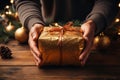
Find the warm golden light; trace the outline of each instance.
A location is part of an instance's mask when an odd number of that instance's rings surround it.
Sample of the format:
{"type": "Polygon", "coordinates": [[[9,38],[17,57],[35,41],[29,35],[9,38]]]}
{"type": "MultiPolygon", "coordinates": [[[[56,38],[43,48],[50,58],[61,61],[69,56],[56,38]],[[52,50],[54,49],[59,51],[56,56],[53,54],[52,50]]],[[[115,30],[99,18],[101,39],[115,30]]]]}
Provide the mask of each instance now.
{"type": "Polygon", "coordinates": [[[118,7],[120,7],[120,3],[119,2],[118,7]]]}
{"type": "Polygon", "coordinates": [[[9,7],[7,4],[5,8],[8,9],[9,7]]]}
{"type": "Polygon", "coordinates": [[[120,29],[118,29],[118,35],[120,35],[120,29]]]}
{"type": "Polygon", "coordinates": [[[13,12],[9,11],[8,14],[11,15],[12,13],[13,12]]]}
{"type": "Polygon", "coordinates": [[[1,17],[4,18],[6,17],[5,14],[2,14],[1,17]]]}
{"type": "Polygon", "coordinates": [[[59,26],[58,23],[53,24],[56,26],[59,26]]]}
{"type": "Polygon", "coordinates": [[[120,35],[120,32],[117,34],[120,35]]]}
{"type": "Polygon", "coordinates": [[[9,12],[4,12],[7,14],[9,14],[9,12]]]}
{"type": "Polygon", "coordinates": [[[10,0],[10,3],[13,3],[14,1],[15,0],[10,0]]]}
{"type": "Polygon", "coordinates": [[[119,22],[120,20],[118,17],[117,19],[116,17],[115,22],[119,22]]]}

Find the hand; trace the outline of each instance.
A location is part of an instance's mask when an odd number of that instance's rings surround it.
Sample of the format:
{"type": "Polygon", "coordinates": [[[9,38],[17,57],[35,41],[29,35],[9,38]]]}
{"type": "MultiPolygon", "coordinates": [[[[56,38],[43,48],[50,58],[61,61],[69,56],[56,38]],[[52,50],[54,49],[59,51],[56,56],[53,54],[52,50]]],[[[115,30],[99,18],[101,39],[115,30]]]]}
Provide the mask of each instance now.
{"type": "Polygon", "coordinates": [[[41,55],[38,49],[37,43],[38,39],[38,38],[43,28],[43,25],[39,24],[35,24],[30,30],[29,34],[29,38],[28,42],[31,50],[31,52],[33,55],[35,59],[35,62],[37,66],[40,66],[41,62],[41,55]]]}
{"type": "Polygon", "coordinates": [[[81,65],[84,65],[86,62],[90,53],[91,47],[92,47],[94,38],[95,32],[96,27],[94,22],[91,20],[90,20],[86,22],[81,26],[81,28],[83,32],[83,38],[85,39],[86,43],[84,51],[83,51],[79,57],[80,62],[81,60],[81,65]]]}

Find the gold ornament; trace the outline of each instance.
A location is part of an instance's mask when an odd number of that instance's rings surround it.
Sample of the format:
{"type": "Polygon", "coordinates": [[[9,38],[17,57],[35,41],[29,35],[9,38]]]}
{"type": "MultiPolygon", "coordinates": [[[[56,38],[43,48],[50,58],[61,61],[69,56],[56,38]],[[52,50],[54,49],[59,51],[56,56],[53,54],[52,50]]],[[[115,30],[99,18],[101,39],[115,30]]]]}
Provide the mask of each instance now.
{"type": "Polygon", "coordinates": [[[110,38],[102,33],[100,35],[95,37],[94,40],[94,46],[98,49],[106,49],[110,44],[111,43],[110,38]]]}
{"type": "Polygon", "coordinates": [[[9,25],[5,27],[5,30],[8,32],[14,31],[15,30],[15,26],[13,26],[10,22],[9,25]]]}
{"type": "Polygon", "coordinates": [[[15,32],[15,39],[19,41],[21,43],[25,43],[28,39],[28,33],[26,28],[22,27],[20,28],[18,28],[15,32]]]}
{"type": "Polygon", "coordinates": [[[19,20],[18,13],[17,11],[14,16],[16,19],[17,20],[19,20]]]}

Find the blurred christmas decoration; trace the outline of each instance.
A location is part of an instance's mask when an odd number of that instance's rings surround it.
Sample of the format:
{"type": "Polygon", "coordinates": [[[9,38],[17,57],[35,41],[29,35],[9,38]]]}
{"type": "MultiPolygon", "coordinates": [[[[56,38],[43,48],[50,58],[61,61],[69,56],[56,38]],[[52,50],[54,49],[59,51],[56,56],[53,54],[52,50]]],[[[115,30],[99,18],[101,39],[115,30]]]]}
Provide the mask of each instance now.
{"type": "Polygon", "coordinates": [[[4,46],[0,46],[0,55],[2,59],[11,59],[12,57],[12,52],[9,48],[4,46]]]}
{"type": "Polygon", "coordinates": [[[27,42],[28,38],[28,32],[26,28],[22,27],[18,28],[15,32],[15,39],[19,41],[21,43],[23,43],[27,42]]]}
{"type": "Polygon", "coordinates": [[[15,29],[15,25],[14,27],[10,22],[9,25],[5,27],[5,30],[8,32],[10,32],[14,30],[15,29]]]}
{"type": "Polygon", "coordinates": [[[11,2],[13,5],[14,1],[15,0],[10,0],[10,4],[11,2]]]}
{"type": "Polygon", "coordinates": [[[16,19],[17,20],[19,21],[18,12],[16,12],[14,16],[16,19]]]}
{"type": "Polygon", "coordinates": [[[116,17],[115,22],[120,22],[120,19],[118,17],[117,19],[116,17]]]}
{"type": "Polygon", "coordinates": [[[118,41],[120,41],[120,1],[118,5],[119,10],[117,15],[113,22],[110,26],[111,28],[104,31],[104,34],[108,36],[111,40],[111,42],[118,41]]]}
{"type": "Polygon", "coordinates": [[[118,29],[118,34],[120,37],[120,29],[118,29]]]}
{"type": "Polygon", "coordinates": [[[96,49],[101,50],[105,49],[110,45],[111,41],[109,37],[105,35],[104,35],[103,31],[102,33],[99,34],[101,35],[96,36],[94,39],[94,43],[93,43],[96,49]]]}
{"type": "Polygon", "coordinates": [[[18,16],[17,12],[16,12],[13,4],[14,0],[10,0],[11,5],[10,3],[10,5],[6,5],[4,9],[0,12],[0,43],[5,43],[9,41],[10,39],[14,39],[14,34],[17,28],[18,28],[22,26],[18,18],[18,16]]]}

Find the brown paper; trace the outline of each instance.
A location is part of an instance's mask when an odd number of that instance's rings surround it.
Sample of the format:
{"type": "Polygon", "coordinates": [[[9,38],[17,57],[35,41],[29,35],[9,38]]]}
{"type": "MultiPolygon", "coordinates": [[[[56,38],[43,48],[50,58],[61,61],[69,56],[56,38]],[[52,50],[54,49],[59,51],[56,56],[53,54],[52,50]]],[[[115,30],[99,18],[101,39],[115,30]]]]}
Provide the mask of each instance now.
{"type": "Polygon", "coordinates": [[[74,30],[69,29],[71,30],[62,30],[61,27],[44,27],[44,28],[40,36],[39,37],[38,41],[38,45],[40,52],[42,55],[42,66],[47,65],[56,65],[56,66],[60,65],[64,66],[65,65],[80,65],[79,56],[84,47],[84,40],[82,36],[82,33],[80,31],[80,27],[70,27],[74,30]],[[62,32],[62,31],[64,31],[63,35],[62,32]]]}

